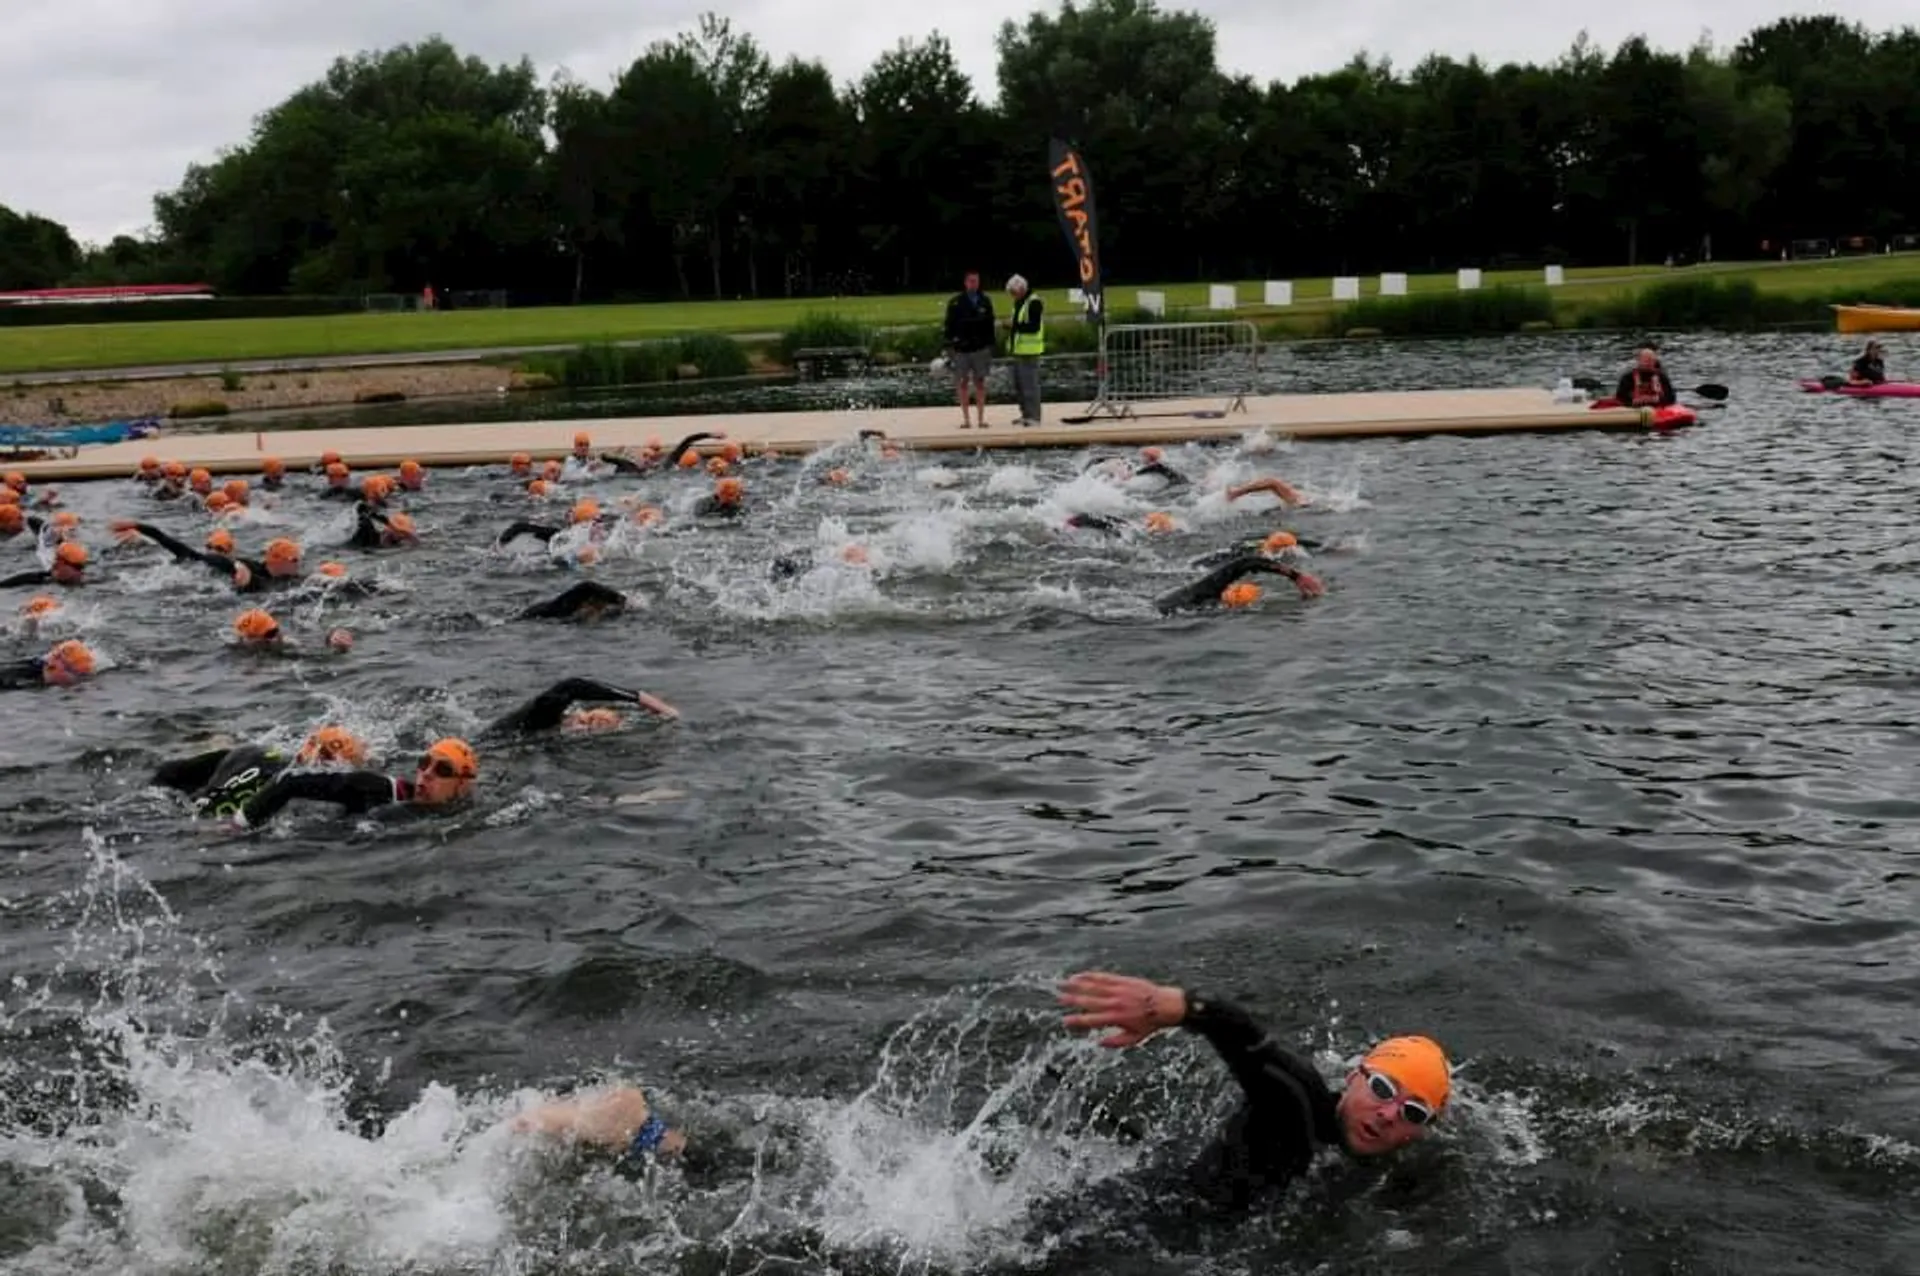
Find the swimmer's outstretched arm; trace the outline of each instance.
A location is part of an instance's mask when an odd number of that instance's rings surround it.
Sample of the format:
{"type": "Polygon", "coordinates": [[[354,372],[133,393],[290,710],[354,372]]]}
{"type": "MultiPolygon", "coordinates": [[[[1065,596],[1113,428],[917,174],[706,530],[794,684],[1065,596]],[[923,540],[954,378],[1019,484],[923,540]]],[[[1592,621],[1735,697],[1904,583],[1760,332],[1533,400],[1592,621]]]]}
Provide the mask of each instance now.
{"type": "Polygon", "coordinates": [[[529,521],[518,521],[507,528],[494,541],[495,548],[501,547],[522,536],[534,536],[548,541],[561,533],[558,528],[529,521]]]}
{"type": "Polygon", "coordinates": [[[703,431],[691,434],[680,440],[667,455],[663,463],[667,467],[676,466],[687,451],[699,442],[714,439],[725,439],[725,432],[711,432],[703,431]]]}
{"type": "Polygon", "coordinates": [[[191,793],[206,786],[231,750],[220,748],[202,754],[162,762],[149,781],[151,785],[191,793]]]}
{"type": "Polygon", "coordinates": [[[330,802],[340,806],[353,815],[406,800],[405,783],[372,771],[324,772],[292,771],[282,773],[247,801],[234,818],[234,822],[244,828],[258,828],[290,802],[299,799],[330,802]]]}
{"type": "Polygon", "coordinates": [[[626,474],[646,474],[649,467],[621,453],[608,453],[597,458],[612,466],[617,473],[626,474]]]}
{"type": "Polygon", "coordinates": [[[663,1120],[653,1113],[642,1091],[635,1087],[623,1087],[546,1104],[515,1117],[510,1126],[516,1132],[563,1138],[624,1153],[631,1158],[656,1153],[676,1155],[685,1150],[686,1140],[682,1133],[669,1129],[663,1120]]]}
{"type": "Polygon", "coordinates": [[[1168,467],[1163,462],[1155,461],[1138,468],[1135,472],[1136,476],[1150,474],[1164,478],[1170,487],[1186,486],[1189,482],[1186,476],[1168,467]]]}
{"type": "Polygon", "coordinates": [[[1115,518],[1094,514],[1078,513],[1067,517],[1066,526],[1080,529],[1097,531],[1117,536],[1123,529],[1122,524],[1115,518]]]}
{"type": "Polygon", "coordinates": [[[29,658],[0,665],[0,691],[16,690],[43,687],[47,685],[45,674],[45,661],[40,658],[29,658]]]}
{"type": "Polygon", "coordinates": [[[620,687],[583,677],[572,677],[557,683],[488,727],[483,734],[490,736],[530,733],[553,729],[561,724],[568,709],[575,703],[588,702],[635,704],[663,717],[678,717],[673,707],[646,692],[620,687]]]}
{"type": "Polygon", "coordinates": [[[1322,587],[1317,579],[1293,566],[1258,555],[1243,555],[1222,565],[1195,582],[1168,592],[1156,600],[1155,607],[1164,614],[1217,603],[1226,588],[1247,575],[1261,573],[1285,576],[1296,584],[1304,596],[1314,596],[1322,587]]]}
{"type": "Polygon", "coordinates": [[[565,619],[585,608],[595,606],[624,608],[626,602],[625,595],[595,581],[581,581],[551,600],[530,607],[519,614],[518,619],[565,619]]]}
{"type": "Polygon", "coordinates": [[[49,583],[53,580],[51,570],[37,569],[13,575],[0,580],[0,588],[22,588],[49,583]]]}
{"type": "Polygon", "coordinates": [[[1277,478],[1267,477],[1226,488],[1225,497],[1231,501],[1259,492],[1270,493],[1289,505],[1298,506],[1307,504],[1306,499],[1295,489],[1277,478]]]}
{"type": "Polygon", "coordinates": [[[176,560],[199,562],[220,570],[230,571],[232,560],[223,555],[195,549],[151,525],[139,522],[120,522],[113,525],[115,533],[134,533],[151,541],[169,552],[176,560]]]}

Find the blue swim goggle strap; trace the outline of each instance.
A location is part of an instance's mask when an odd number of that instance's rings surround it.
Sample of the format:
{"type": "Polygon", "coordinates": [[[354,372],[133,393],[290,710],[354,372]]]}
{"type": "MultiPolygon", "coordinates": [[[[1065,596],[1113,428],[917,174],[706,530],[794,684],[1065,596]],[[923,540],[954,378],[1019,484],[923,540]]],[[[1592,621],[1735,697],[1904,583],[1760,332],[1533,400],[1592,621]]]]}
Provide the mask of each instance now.
{"type": "Polygon", "coordinates": [[[665,1122],[658,1115],[650,1115],[635,1134],[628,1148],[627,1156],[634,1157],[650,1154],[657,1150],[669,1131],[665,1122]]]}

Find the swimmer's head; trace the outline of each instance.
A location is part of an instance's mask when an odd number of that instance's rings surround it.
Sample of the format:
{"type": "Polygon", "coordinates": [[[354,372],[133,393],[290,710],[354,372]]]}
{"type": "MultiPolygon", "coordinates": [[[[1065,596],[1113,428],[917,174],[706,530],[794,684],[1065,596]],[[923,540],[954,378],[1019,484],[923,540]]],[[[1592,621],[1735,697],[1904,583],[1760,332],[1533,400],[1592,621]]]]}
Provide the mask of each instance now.
{"type": "Polygon", "coordinates": [[[566,718],[563,724],[565,730],[575,732],[598,732],[617,729],[624,725],[624,719],[617,710],[603,706],[573,710],[566,718]]]}
{"type": "Polygon", "coordinates": [[[65,584],[79,583],[89,557],[86,547],[77,541],[68,540],[59,544],[55,550],[50,571],[55,582],[65,584]]]}
{"type": "Polygon", "coordinates": [[[591,498],[584,498],[574,504],[570,512],[570,521],[575,524],[591,523],[600,516],[600,508],[598,502],[591,498]]]}
{"type": "Polygon", "coordinates": [[[577,432],[573,439],[573,453],[575,457],[584,460],[589,459],[591,448],[591,438],[586,432],[577,432]]]}
{"type": "Polygon", "coordinates": [[[177,480],[182,479],[187,475],[187,470],[183,463],[176,460],[170,460],[163,463],[162,472],[164,477],[177,480]]]}
{"type": "Polygon", "coordinates": [[[75,512],[63,510],[53,515],[48,525],[60,540],[65,540],[76,534],[80,524],[80,517],[75,512]]]}
{"type": "Polygon", "coordinates": [[[744,450],[740,444],[736,442],[729,441],[723,445],[720,456],[730,464],[739,464],[744,458],[744,450]]]}
{"type": "Polygon", "coordinates": [[[739,478],[727,477],[716,481],[713,493],[714,497],[721,505],[730,506],[739,504],[744,494],[744,486],[739,478]]]}
{"type": "Polygon", "coordinates": [[[286,577],[298,574],[301,566],[302,550],[296,542],[285,538],[277,538],[268,542],[263,551],[264,562],[270,575],[277,577],[286,577]]]}
{"type": "Polygon", "coordinates": [[[851,477],[849,472],[843,468],[835,467],[825,472],[823,479],[826,483],[834,485],[844,485],[850,482],[851,477]]]}
{"type": "Polygon", "coordinates": [[[633,511],[632,517],[634,522],[644,527],[657,525],[664,520],[664,515],[659,508],[649,505],[641,505],[633,511]]]}
{"type": "Polygon", "coordinates": [[[1336,1107],[1346,1148],[1359,1155],[1376,1155],[1400,1148],[1427,1135],[1439,1118],[1450,1095],[1450,1067],[1443,1048],[1427,1037],[1411,1036],[1388,1039],[1375,1046],[1349,1075],[1336,1107]]]}
{"type": "Polygon", "coordinates": [[[1159,463],[1163,458],[1163,453],[1161,448],[1157,446],[1148,446],[1141,449],[1139,455],[1142,462],[1148,464],[1159,463]]]}
{"type": "Polygon", "coordinates": [[[327,764],[362,765],[366,759],[367,751],[363,742],[351,732],[341,726],[329,725],[317,729],[304,740],[296,756],[298,762],[305,765],[327,764]]]}
{"type": "Polygon", "coordinates": [[[20,503],[20,493],[11,487],[0,485],[0,504],[10,505],[18,507],[20,503]]]}
{"type": "Polygon", "coordinates": [[[21,606],[21,613],[24,617],[33,618],[45,617],[59,610],[61,602],[53,596],[43,594],[34,596],[21,606]]]}
{"type": "Polygon", "coordinates": [[[870,560],[869,553],[865,546],[856,543],[844,546],[840,552],[841,559],[848,564],[857,565],[867,565],[870,560]]]}
{"type": "Polygon", "coordinates": [[[1167,533],[1175,530],[1175,524],[1171,515],[1160,511],[1150,512],[1146,517],[1145,524],[1148,531],[1159,533],[1167,533]]]}
{"type": "Polygon", "coordinates": [[[701,457],[695,450],[689,449],[680,456],[679,464],[681,468],[690,470],[698,467],[701,463],[701,457]]]}
{"type": "Polygon", "coordinates": [[[392,491],[392,480],[383,474],[372,474],[363,478],[360,485],[361,496],[368,504],[381,504],[392,491]]]}
{"type": "Polygon", "coordinates": [[[159,458],[151,455],[142,456],[138,464],[137,474],[142,477],[149,478],[155,478],[159,476],[161,464],[159,458]]]}
{"type": "Polygon", "coordinates": [[[561,479],[563,472],[563,465],[558,459],[550,459],[544,463],[541,476],[550,482],[556,482],[561,479]]]}
{"type": "Polygon", "coordinates": [[[391,515],[382,529],[380,539],[383,544],[393,544],[418,540],[418,536],[414,520],[407,514],[403,512],[391,515]]]}
{"type": "Polygon", "coordinates": [[[332,466],[344,464],[344,459],[341,453],[336,450],[328,449],[323,452],[319,460],[320,467],[330,470],[332,466]]]}
{"type": "Polygon", "coordinates": [[[526,490],[530,498],[544,498],[548,496],[550,491],[550,484],[546,479],[536,478],[529,481],[526,490]]]}
{"type": "Polygon", "coordinates": [[[425,481],[425,470],[417,460],[407,459],[402,461],[398,471],[400,485],[409,490],[420,490],[425,481]]]}
{"type": "Polygon", "coordinates": [[[478,775],[477,757],[465,740],[449,737],[433,742],[416,763],[413,801],[423,805],[439,805],[459,799],[469,793],[478,775]]]}
{"type": "Polygon", "coordinates": [[[205,508],[208,513],[218,516],[227,513],[231,506],[231,501],[224,492],[216,491],[209,494],[205,499],[205,508]]]}
{"type": "Polygon", "coordinates": [[[22,472],[12,471],[4,474],[4,485],[23,495],[28,489],[28,481],[22,472]]]}
{"type": "Polygon", "coordinates": [[[1262,591],[1258,585],[1243,581],[1229,585],[1222,593],[1221,600],[1224,605],[1231,607],[1242,607],[1251,605],[1261,597],[1262,591]]]}
{"type": "Polygon", "coordinates": [[[333,579],[345,579],[348,575],[348,570],[345,565],[336,561],[327,561],[319,564],[315,570],[316,574],[333,579]]]}
{"type": "Polygon", "coordinates": [[[232,533],[224,528],[215,528],[208,535],[205,542],[205,548],[211,552],[231,556],[235,551],[235,543],[232,533]]]}
{"type": "Polygon", "coordinates": [[[55,645],[43,658],[42,666],[43,679],[47,684],[57,686],[70,686],[93,674],[96,668],[94,653],[79,640],[67,640],[55,645]]]}
{"type": "Polygon", "coordinates": [[[730,468],[728,460],[724,456],[716,455],[709,458],[706,464],[706,468],[709,474],[717,477],[725,475],[730,468]]]}
{"type": "Polygon", "coordinates": [[[347,486],[350,475],[350,469],[343,463],[335,459],[326,465],[325,471],[329,486],[341,490],[347,486]]]}
{"type": "Polygon", "coordinates": [[[1299,543],[1294,534],[1284,531],[1276,531],[1268,536],[1262,541],[1260,549],[1263,554],[1273,556],[1298,547],[1299,543]]]}
{"type": "Polygon", "coordinates": [[[189,475],[189,486],[194,492],[204,495],[212,492],[212,478],[210,472],[204,468],[194,468],[189,475]]]}
{"type": "Polygon", "coordinates": [[[25,514],[17,504],[7,503],[0,503],[0,534],[13,535],[22,531],[25,526],[25,514]]]}
{"type": "Polygon", "coordinates": [[[270,456],[263,459],[262,468],[263,474],[271,479],[279,479],[285,475],[285,464],[281,458],[270,456]]]}
{"type": "Polygon", "coordinates": [[[252,646],[275,644],[281,641],[282,636],[280,628],[272,615],[264,609],[254,608],[241,613],[233,623],[234,633],[242,644],[252,646]]]}
{"type": "Polygon", "coordinates": [[[247,480],[240,478],[235,478],[223,483],[221,491],[232,505],[243,506],[248,504],[250,493],[250,486],[247,480]]]}

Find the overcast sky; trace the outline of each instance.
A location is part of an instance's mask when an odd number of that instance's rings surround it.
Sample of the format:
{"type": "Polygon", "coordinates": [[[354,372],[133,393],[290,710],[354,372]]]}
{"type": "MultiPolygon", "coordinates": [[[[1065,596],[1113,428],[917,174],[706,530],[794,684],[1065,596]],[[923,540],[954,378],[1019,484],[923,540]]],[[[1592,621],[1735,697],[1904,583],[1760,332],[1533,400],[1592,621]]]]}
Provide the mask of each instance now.
{"type": "MultiPolygon", "coordinates": [[[[148,227],[153,193],[177,185],[186,166],[246,139],[253,117],[320,76],[335,56],[443,35],[462,51],[498,62],[531,56],[544,73],[561,66],[602,86],[651,42],[688,28],[703,9],[724,13],[778,58],[791,54],[821,60],[844,82],[901,39],[943,32],[984,98],[995,96],[993,38],[1001,22],[1046,7],[1018,0],[752,0],[451,0],[11,0],[0,52],[0,204],[63,221],[84,242],[148,227]]],[[[1197,9],[1216,20],[1222,67],[1272,80],[1333,69],[1364,48],[1407,67],[1430,51],[1499,60],[1551,60],[1584,28],[1605,47],[1638,32],[1666,47],[1683,48],[1708,31],[1723,46],[1776,17],[1813,9],[1761,0],[1550,0],[1163,0],[1162,9],[1197,9]]],[[[1915,0],[1854,0],[1846,14],[1877,31],[1920,20],[1915,0]]]]}

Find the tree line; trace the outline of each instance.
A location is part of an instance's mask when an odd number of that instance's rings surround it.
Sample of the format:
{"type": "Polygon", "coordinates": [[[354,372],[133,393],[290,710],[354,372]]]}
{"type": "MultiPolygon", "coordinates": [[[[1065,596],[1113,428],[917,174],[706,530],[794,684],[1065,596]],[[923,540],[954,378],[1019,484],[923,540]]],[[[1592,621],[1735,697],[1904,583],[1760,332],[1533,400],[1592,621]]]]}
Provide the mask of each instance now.
{"type": "Polygon", "coordinates": [[[1605,52],[1581,37],[1551,65],[1490,65],[1431,57],[1404,73],[1364,54],[1334,71],[1266,85],[1223,68],[1210,20],[1143,0],[1070,1],[1000,29],[994,99],[963,75],[942,36],[902,43],[845,86],[815,62],[772,59],[753,38],[717,16],[648,49],[604,88],[561,74],[544,83],[530,62],[492,66],[437,39],[346,58],[258,118],[251,136],[155,198],[152,233],[83,248],[57,223],[0,208],[0,289],[111,282],[209,282],[231,295],[345,295],[383,291],[507,289],[519,303],[639,298],[838,295],[946,289],[973,265],[1063,286],[1072,268],[1047,196],[1048,137],[1077,142],[1094,170],[1107,278],[1117,282],[1300,277],[1543,262],[1612,264],[1700,254],[1746,258],[1792,237],[1888,236],[1920,230],[1920,31],[1875,33],[1833,17],[1793,18],[1755,29],[1731,50],[1660,51],[1638,37],[1605,52]]]}

